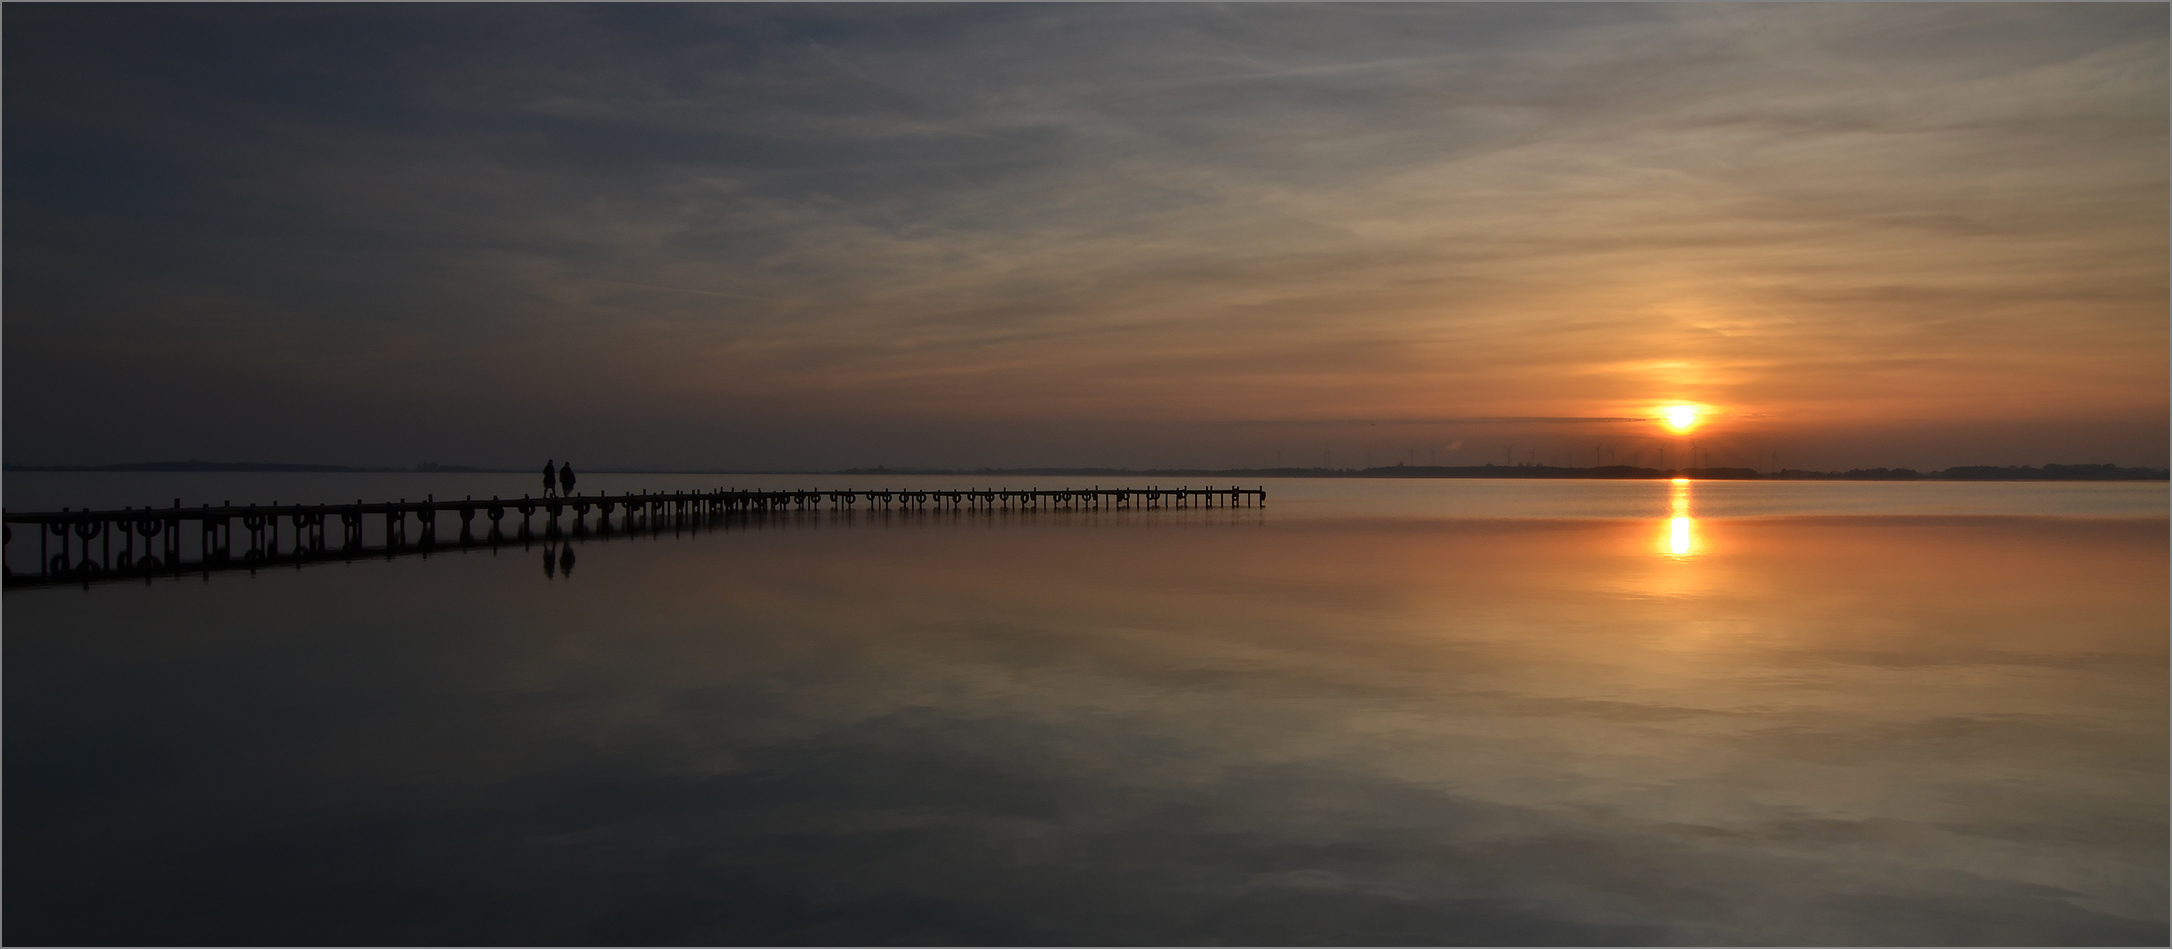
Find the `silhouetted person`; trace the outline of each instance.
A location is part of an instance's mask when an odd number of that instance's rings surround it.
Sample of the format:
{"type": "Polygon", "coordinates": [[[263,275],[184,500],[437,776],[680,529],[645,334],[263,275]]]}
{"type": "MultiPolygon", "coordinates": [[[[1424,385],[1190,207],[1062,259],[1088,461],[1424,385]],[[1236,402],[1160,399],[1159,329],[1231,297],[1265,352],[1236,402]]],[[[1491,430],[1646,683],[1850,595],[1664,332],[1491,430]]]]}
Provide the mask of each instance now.
{"type": "Polygon", "coordinates": [[[554,490],[556,473],[553,460],[547,460],[542,472],[544,489],[543,494],[547,497],[551,495],[554,490]]]}
{"type": "Polygon", "coordinates": [[[558,565],[561,576],[569,577],[575,565],[575,556],[571,544],[561,546],[558,565]]]}
{"type": "Polygon", "coordinates": [[[576,477],[569,461],[561,466],[558,475],[560,490],[562,495],[572,495],[576,481],[576,477]]]}

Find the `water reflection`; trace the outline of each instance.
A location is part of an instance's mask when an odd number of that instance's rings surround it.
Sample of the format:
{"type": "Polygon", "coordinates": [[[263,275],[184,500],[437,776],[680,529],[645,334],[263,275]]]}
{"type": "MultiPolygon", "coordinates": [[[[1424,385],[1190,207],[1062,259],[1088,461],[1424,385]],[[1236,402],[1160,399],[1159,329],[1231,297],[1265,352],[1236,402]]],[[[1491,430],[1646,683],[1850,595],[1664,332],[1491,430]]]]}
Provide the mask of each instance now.
{"type": "Polygon", "coordinates": [[[1696,525],[1691,509],[1692,482],[1685,478],[1672,479],[1669,490],[1670,515],[1665,524],[1659,544],[1660,551],[1673,558],[1686,559],[1699,553],[1699,540],[1696,533],[1696,525]]]}
{"type": "Polygon", "coordinates": [[[10,591],[5,662],[7,939],[18,944],[1098,944],[2001,945],[2166,943],[2166,522],[2005,519],[1746,519],[1709,517],[1723,486],[1675,485],[1654,557],[1654,485],[1637,520],[1238,519],[1217,514],[1087,517],[805,513],[628,544],[623,533],[546,550],[547,584],[519,548],[275,573],[233,583],[10,591]],[[1709,518],[1674,542],[1697,489],[1709,518]]]}
{"type": "Polygon", "coordinates": [[[569,543],[556,547],[546,546],[543,555],[543,570],[547,579],[563,576],[570,578],[576,561],[573,545],[569,543]]]}

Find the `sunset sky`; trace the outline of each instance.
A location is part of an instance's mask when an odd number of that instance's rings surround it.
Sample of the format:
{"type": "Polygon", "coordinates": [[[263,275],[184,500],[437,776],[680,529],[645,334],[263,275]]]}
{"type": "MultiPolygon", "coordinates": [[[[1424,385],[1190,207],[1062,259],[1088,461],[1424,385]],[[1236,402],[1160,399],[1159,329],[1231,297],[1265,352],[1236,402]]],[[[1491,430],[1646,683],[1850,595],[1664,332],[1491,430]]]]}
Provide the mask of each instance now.
{"type": "Polygon", "coordinates": [[[797,469],[861,466],[1204,466],[1688,462],[1658,416],[1674,404],[1707,410],[1693,434],[1713,464],[1823,468],[2100,462],[2165,467],[2168,453],[2168,6],[2161,4],[1111,6],[9,5],[5,8],[5,456],[15,465],[195,459],[395,465],[416,463],[797,469]]]}

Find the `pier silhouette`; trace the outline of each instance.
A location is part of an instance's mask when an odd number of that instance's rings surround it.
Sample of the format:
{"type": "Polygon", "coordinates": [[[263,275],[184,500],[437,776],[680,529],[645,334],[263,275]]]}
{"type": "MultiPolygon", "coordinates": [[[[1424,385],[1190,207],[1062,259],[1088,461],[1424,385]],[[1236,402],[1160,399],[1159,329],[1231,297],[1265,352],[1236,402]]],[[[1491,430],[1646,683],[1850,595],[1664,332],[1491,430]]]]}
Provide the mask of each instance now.
{"type": "Polygon", "coordinates": [[[5,543],[12,549],[16,525],[37,532],[38,570],[23,573],[6,564],[6,586],[34,586],[347,560],[586,536],[590,531],[586,517],[596,511],[598,534],[712,525],[730,517],[777,512],[878,510],[1007,511],[1262,507],[1266,498],[1265,488],[1094,488],[1079,489],[823,490],[716,490],[476,499],[406,501],[319,505],[234,505],[122,509],[0,514],[5,543]],[[438,524],[448,514],[458,519],[458,534],[441,541],[438,524]],[[381,520],[380,545],[366,545],[365,527],[381,520]],[[483,536],[475,532],[479,514],[485,521],[483,536]],[[534,525],[539,513],[545,519],[540,533],[534,525]],[[562,527],[559,520],[570,513],[571,526],[562,527]],[[519,515],[509,535],[506,520],[519,515]]]}

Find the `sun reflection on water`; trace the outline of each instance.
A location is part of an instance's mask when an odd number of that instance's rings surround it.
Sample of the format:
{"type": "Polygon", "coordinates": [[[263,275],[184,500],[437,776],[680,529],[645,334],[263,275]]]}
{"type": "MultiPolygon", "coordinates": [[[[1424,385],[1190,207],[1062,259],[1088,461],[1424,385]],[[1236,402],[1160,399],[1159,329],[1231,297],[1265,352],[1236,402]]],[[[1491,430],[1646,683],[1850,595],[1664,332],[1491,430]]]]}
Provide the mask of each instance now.
{"type": "Polygon", "coordinates": [[[1695,531],[1695,521],[1691,514],[1691,481],[1686,478],[1672,479],[1670,490],[1670,515],[1659,546],[1661,552],[1671,557],[1685,559],[1697,555],[1699,546],[1695,531]]]}

